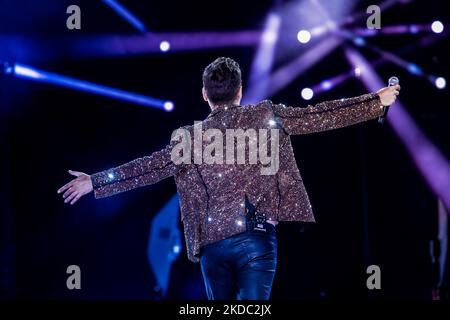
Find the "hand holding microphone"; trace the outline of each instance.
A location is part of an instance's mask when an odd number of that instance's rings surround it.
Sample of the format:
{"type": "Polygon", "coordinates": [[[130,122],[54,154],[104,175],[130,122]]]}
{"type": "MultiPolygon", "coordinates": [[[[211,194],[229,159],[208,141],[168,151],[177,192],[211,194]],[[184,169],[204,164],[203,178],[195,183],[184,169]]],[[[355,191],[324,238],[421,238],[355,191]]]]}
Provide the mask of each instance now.
{"type": "Polygon", "coordinates": [[[400,89],[399,80],[397,77],[391,77],[389,80],[389,86],[381,89],[376,93],[379,95],[381,102],[384,107],[384,114],[378,118],[378,123],[383,124],[385,120],[390,104],[391,106],[395,101],[396,99],[399,94],[400,89]]]}

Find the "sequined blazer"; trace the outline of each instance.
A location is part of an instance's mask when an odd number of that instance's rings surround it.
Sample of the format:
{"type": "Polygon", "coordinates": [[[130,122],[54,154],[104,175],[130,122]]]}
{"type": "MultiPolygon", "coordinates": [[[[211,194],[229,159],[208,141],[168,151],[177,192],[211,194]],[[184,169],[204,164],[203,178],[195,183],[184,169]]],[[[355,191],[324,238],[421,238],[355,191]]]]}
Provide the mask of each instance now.
{"type": "MultiPolygon", "coordinates": [[[[263,175],[261,171],[262,163],[250,164],[227,164],[183,163],[175,164],[171,153],[180,140],[174,139],[162,150],[114,168],[91,175],[95,198],[106,197],[135,188],[152,184],[169,177],[174,177],[178,191],[188,257],[192,262],[198,262],[201,247],[245,231],[246,212],[244,206],[245,197],[255,207],[258,212],[265,213],[269,220],[315,222],[309,199],[296,163],[289,135],[306,134],[344,127],[378,117],[383,113],[379,96],[373,92],[357,97],[325,102],[304,108],[296,107],[289,107],[266,100],[255,105],[241,106],[222,106],[211,112],[207,118],[200,123],[203,131],[212,128],[222,130],[231,128],[250,129],[279,129],[279,167],[276,173],[263,175]]],[[[193,134],[194,126],[182,127],[193,134]]]]}

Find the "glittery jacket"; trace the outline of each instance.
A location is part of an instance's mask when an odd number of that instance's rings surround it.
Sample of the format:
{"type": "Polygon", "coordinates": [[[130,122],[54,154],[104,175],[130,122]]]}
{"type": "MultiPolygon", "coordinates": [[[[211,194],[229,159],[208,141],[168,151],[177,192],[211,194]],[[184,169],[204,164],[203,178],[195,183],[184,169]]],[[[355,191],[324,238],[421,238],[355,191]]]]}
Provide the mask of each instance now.
{"type": "MultiPolygon", "coordinates": [[[[344,127],[378,117],[383,113],[379,96],[373,92],[357,97],[325,102],[304,108],[289,107],[266,100],[255,105],[241,106],[223,106],[212,111],[206,119],[201,122],[203,132],[211,127],[225,132],[225,128],[258,129],[271,129],[275,127],[279,129],[279,168],[275,175],[261,175],[261,163],[251,164],[176,164],[172,161],[171,152],[177,142],[174,138],[167,147],[148,156],[142,157],[120,166],[91,175],[95,198],[106,197],[135,188],[156,183],[165,178],[174,176],[179,196],[188,257],[192,262],[198,262],[201,247],[205,245],[245,231],[246,210],[243,205],[245,198],[255,207],[258,212],[265,213],[269,220],[315,222],[311,207],[301,176],[297,167],[289,135],[306,134],[344,127]]],[[[193,126],[186,126],[186,130],[193,133],[193,126]]]]}

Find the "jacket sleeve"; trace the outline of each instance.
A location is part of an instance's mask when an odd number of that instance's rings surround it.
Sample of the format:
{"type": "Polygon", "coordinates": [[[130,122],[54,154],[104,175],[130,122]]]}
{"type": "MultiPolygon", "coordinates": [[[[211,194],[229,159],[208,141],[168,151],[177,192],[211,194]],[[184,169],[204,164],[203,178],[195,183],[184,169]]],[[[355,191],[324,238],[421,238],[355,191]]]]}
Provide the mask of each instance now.
{"type": "Polygon", "coordinates": [[[153,184],[159,181],[174,175],[181,169],[182,164],[177,164],[172,161],[172,151],[177,141],[172,139],[171,143],[161,150],[153,153],[149,156],[142,157],[117,167],[96,173],[91,175],[95,198],[101,198],[110,196],[136,188],[153,184]]]}
{"type": "Polygon", "coordinates": [[[369,93],[357,97],[323,102],[313,106],[309,106],[305,108],[295,107],[287,107],[281,104],[276,105],[272,105],[274,115],[278,122],[288,135],[305,134],[329,130],[347,126],[373,119],[383,114],[383,107],[379,95],[375,93],[369,93]]]}

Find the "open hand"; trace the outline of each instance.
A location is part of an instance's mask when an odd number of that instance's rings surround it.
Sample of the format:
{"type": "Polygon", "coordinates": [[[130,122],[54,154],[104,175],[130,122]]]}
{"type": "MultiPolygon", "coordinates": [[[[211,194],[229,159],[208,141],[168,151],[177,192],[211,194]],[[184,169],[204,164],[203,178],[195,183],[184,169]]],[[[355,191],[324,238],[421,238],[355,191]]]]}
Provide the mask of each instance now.
{"type": "Polygon", "coordinates": [[[91,177],[87,174],[81,172],[69,170],[68,171],[70,174],[76,177],[76,178],[72,180],[68,183],[59,189],[57,190],[58,194],[64,192],[63,196],[65,203],[70,203],[72,206],[76,202],[83,196],[93,191],[93,187],[91,177]]]}

